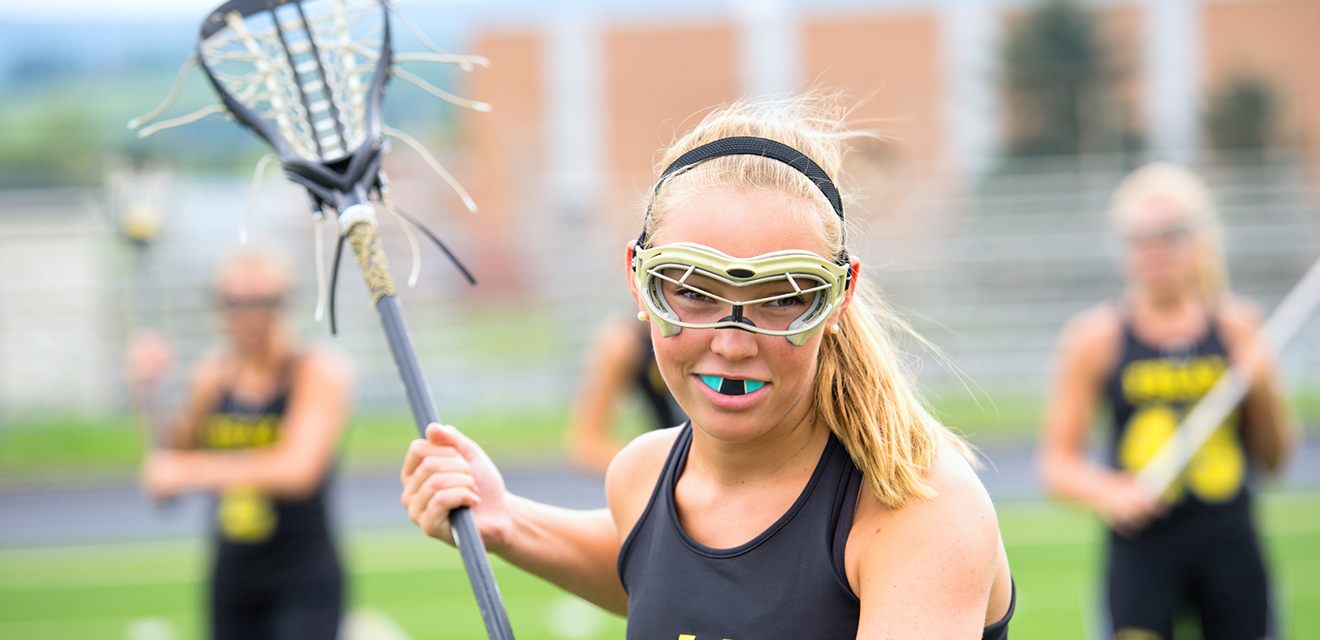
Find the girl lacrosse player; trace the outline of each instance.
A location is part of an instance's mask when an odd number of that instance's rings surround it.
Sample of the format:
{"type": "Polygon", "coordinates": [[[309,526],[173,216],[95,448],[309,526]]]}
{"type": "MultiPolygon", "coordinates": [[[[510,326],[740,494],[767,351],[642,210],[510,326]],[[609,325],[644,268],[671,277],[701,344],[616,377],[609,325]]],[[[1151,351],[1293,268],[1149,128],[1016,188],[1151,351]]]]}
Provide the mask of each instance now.
{"type": "Polygon", "coordinates": [[[1177,612],[1185,606],[1197,611],[1205,640],[1271,637],[1268,582],[1252,511],[1250,477],[1255,470],[1278,471],[1292,447],[1295,433],[1286,415],[1275,370],[1257,339],[1259,312],[1228,292],[1218,223],[1208,189],[1196,176],[1176,166],[1157,164],[1137,170],[1118,187],[1111,204],[1111,222],[1121,238],[1128,289],[1123,296],[1078,314],[1064,329],[1059,348],[1059,363],[1045,419],[1041,469],[1045,484],[1054,495],[1095,510],[1107,523],[1107,599],[1113,638],[1171,639],[1177,612]],[[1150,496],[1133,478],[1174,434],[1182,418],[1232,365],[1246,368],[1251,384],[1248,396],[1193,457],[1185,472],[1163,496],[1150,496]],[[1092,420],[1100,405],[1108,405],[1111,415],[1104,463],[1093,462],[1085,452],[1092,420]]]}
{"type": "MultiPolygon", "coordinates": [[[[280,314],[290,286],[289,271],[271,254],[248,252],[232,258],[220,270],[215,292],[227,345],[195,365],[182,415],[171,425],[172,447],[149,451],[142,470],[143,487],[153,497],[166,498],[194,490],[215,493],[212,573],[210,582],[211,638],[236,638],[336,639],[343,610],[342,570],[327,516],[326,485],[349,408],[350,376],[346,362],[330,354],[297,346],[280,314]]],[[[143,411],[151,416],[155,390],[165,370],[159,347],[141,340],[130,351],[130,378],[143,411]]]]}
{"type": "Polygon", "coordinates": [[[625,271],[642,319],[649,322],[659,370],[690,420],[682,426],[641,435],[616,456],[606,476],[607,510],[582,513],[534,503],[506,491],[498,471],[474,443],[452,427],[432,425],[404,457],[402,499],[413,520],[429,535],[450,541],[449,510],[469,505],[488,548],[514,563],[628,619],[628,638],[1004,638],[1013,606],[1013,586],[993,507],[967,458],[967,446],[926,413],[900,365],[881,312],[860,276],[859,261],[845,249],[842,202],[834,182],[849,138],[839,109],[821,98],[738,104],[713,113],[665,153],[662,175],[651,194],[640,239],[628,247],[625,271]]]}

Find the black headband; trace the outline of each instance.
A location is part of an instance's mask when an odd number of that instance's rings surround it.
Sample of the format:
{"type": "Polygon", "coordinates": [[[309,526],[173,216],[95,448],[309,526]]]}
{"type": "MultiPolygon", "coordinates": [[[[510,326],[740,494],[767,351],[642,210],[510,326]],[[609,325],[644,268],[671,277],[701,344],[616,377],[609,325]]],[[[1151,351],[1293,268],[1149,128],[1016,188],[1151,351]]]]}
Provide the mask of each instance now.
{"type": "MultiPolygon", "coordinates": [[[[827,199],[842,223],[845,217],[839,191],[827,174],[817,163],[803,153],[786,144],[766,138],[751,136],[736,136],[718,139],[694,148],[682,154],[664,169],[655,186],[651,200],[668,179],[675,174],[708,160],[729,155],[757,155],[778,161],[793,167],[811,180],[827,199]]],[[[642,232],[637,239],[638,248],[644,246],[645,236],[645,219],[642,232]]],[[[840,261],[847,262],[846,248],[839,257],[840,261]]],[[[650,215],[650,202],[645,217],[650,215]]]]}

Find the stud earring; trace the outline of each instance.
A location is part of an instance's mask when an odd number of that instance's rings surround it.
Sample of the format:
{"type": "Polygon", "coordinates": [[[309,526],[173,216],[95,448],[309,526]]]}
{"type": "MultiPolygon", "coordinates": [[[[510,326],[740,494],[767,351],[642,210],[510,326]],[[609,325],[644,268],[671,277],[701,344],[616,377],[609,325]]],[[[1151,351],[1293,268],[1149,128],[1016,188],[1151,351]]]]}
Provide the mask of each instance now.
{"type": "Polygon", "coordinates": [[[841,326],[836,323],[834,324],[830,324],[827,329],[830,334],[837,335],[841,333],[841,326]]]}
{"type": "Polygon", "coordinates": [[[642,322],[647,322],[649,319],[648,314],[644,311],[639,311],[637,314],[637,319],[642,322]]]}

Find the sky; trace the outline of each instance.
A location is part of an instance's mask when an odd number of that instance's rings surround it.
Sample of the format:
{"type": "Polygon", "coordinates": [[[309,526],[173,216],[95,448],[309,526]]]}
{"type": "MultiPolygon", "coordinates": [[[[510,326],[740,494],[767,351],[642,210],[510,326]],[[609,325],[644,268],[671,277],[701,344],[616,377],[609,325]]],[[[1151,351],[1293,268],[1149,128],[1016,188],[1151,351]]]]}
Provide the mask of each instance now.
{"type": "MultiPolygon", "coordinates": [[[[0,20],[56,22],[94,20],[124,20],[128,21],[161,20],[202,16],[221,4],[222,0],[44,0],[40,2],[0,2],[0,20]]],[[[402,6],[452,4],[485,4],[491,0],[403,0],[396,3],[402,6]]]]}

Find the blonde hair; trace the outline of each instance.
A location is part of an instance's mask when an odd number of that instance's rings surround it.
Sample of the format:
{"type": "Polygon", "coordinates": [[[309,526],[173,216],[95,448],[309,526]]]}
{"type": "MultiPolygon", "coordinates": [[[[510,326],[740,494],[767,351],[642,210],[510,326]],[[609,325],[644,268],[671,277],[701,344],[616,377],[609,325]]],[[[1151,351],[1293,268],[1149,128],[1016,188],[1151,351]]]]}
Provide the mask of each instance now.
{"type": "Polygon", "coordinates": [[[1178,211],[1191,225],[1195,250],[1198,285],[1204,295],[1211,300],[1220,298],[1227,290],[1229,285],[1222,238],[1223,233],[1212,195],[1205,182],[1188,169],[1169,163],[1152,163],[1141,167],[1124,178],[1115,191],[1110,204],[1110,220],[1115,228],[1122,228],[1124,222],[1132,216],[1138,215],[1154,201],[1178,211]]]}
{"type": "MultiPolygon", "coordinates": [[[[936,421],[922,405],[904,368],[890,330],[911,331],[887,307],[863,279],[856,281],[853,301],[839,320],[840,333],[823,333],[813,392],[817,417],[839,438],[876,497],[886,506],[897,509],[915,497],[928,499],[936,494],[924,477],[936,458],[941,440],[950,442],[966,456],[971,451],[964,442],[936,421]]],[[[847,130],[844,123],[847,114],[838,95],[812,95],[783,100],[738,102],[711,112],[691,131],[670,146],[659,163],[663,168],[687,151],[714,140],[735,136],[758,136],[784,143],[814,159],[836,184],[849,141],[872,134],[847,130]]],[[[793,198],[804,206],[794,208],[813,227],[832,257],[844,254],[844,226],[819,189],[804,174],[781,162],[754,155],[735,155],[712,159],[675,174],[653,193],[644,227],[646,238],[653,238],[676,203],[705,188],[736,186],[769,189],[793,198]]]]}

